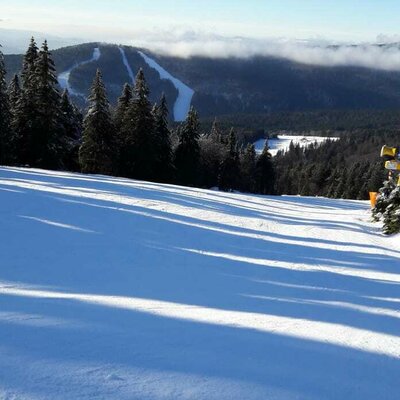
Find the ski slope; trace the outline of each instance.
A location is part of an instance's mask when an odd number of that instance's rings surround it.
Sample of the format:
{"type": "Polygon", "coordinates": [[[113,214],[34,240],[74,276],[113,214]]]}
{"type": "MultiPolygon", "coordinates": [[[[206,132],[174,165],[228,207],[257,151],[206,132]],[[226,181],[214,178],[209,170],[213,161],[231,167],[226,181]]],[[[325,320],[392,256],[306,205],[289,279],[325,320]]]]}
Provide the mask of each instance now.
{"type": "Polygon", "coordinates": [[[101,52],[99,48],[94,48],[92,57],[89,59],[78,63],[73,66],[67,70],[63,72],[58,75],[58,83],[62,90],[67,89],[70,95],[80,97],[86,100],[86,95],[73,89],[69,82],[70,76],[73,70],[83,65],[93,62],[98,61],[101,56],[101,52]]]}
{"type": "Polygon", "coordinates": [[[159,74],[161,79],[169,80],[174,85],[178,92],[178,97],[174,105],[174,121],[184,121],[186,118],[191,106],[192,99],[194,95],[194,91],[178,79],[174,77],[167,71],[162,67],[153,59],[149,57],[145,54],[139,50],[138,54],[139,53],[147,64],[152,68],[156,70],[159,74]]]}
{"type": "Polygon", "coordinates": [[[0,168],[0,399],[119,399],[156,399],[395,400],[399,397],[400,342],[400,237],[383,238],[378,226],[370,222],[367,202],[300,197],[268,197],[226,193],[106,177],[28,169],[0,168]]]}
{"type": "Polygon", "coordinates": [[[118,47],[121,54],[122,61],[126,69],[131,82],[130,83],[130,84],[134,84],[135,82],[135,76],[128,60],[124,49],[122,46],[120,46],[118,47]]]}
{"type": "MultiPolygon", "coordinates": [[[[294,145],[300,145],[301,148],[304,148],[316,143],[319,145],[329,140],[337,140],[340,138],[334,137],[310,136],[299,135],[301,136],[283,135],[279,135],[275,138],[268,139],[268,143],[270,150],[271,155],[275,157],[278,151],[285,151],[289,150],[290,144],[292,141],[294,145]]],[[[263,151],[265,145],[266,139],[261,139],[254,143],[257,154],[263,151]]]]}

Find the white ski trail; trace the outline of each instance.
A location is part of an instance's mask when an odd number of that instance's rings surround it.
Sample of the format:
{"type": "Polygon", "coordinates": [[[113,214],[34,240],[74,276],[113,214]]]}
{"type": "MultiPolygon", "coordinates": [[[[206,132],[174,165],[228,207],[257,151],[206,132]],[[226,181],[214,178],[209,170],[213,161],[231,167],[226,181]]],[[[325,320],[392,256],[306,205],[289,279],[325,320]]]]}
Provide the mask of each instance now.
{"type": "Polygon", "coordinates": [[[86,96],[84,94],[77,91],[73,89],[69,82],[71,72],[78,67],[98,60],[101,56],[101,52],[99,47],[94,48],[94,49],[92,57],[88,60],[80,62],[76,64],[69,69],[63,72],[58,75],[58,81],[60,86],[63,90],[67,89],[70,95],[80,97],[86,100],[86,96]]]}
{"type": "Polygon", "coordinates": [[[133,85],[135,82],[135,77],[132,69],[126,56],[125,49],[124,51],[123,47],[119,47],[119,51],[120,51],[123,63],[126,68],[127,71],[129,76],[132,83],[133,85]]]}
{"type": "Polygon", "coordinates": [[[174,121],[184,121],[190,109],[191,103],[195,91],[186,85],[181,81],[172,75],[162,67],[153,59],[149,57],[145,54],[139,50],[139,53],[148,65],[159,72],[160,78],[166,80],[170,80],[178,91],[178,97],[174,105],[174,121]]]}

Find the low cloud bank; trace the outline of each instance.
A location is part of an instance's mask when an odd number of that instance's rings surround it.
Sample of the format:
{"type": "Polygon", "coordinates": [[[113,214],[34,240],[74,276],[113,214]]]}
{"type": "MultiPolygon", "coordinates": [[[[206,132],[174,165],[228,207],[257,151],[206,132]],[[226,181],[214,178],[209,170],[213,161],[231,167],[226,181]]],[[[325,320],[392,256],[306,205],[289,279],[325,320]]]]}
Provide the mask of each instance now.
{"type": "Polygon", "coordinates": [[[214,58],[227,58],[231,57],[246,58],[257,56],[270,56],[288,59],[296,62],[310,65],[331,66],[354,66],[385,70],[400,71],[400,46],[396,44],[365,44],[353,45],[343,44],[333,45],[320,40],[300,41],[281,39],[253,39],[240,37],[230,38],[214,35],[201,35],[193,33],[187,33],[178,37],[166,34],[140,41],[135,40],[133,45],[140,45],[163,55],[170,55],[185,58],[196,56],[204,56],[214,58]]]}
{"type": "Polygon", "coordinates": [[[351,45],[344,43],[334,44],[325,40],[316,39],[308,40],[295,40],[282,38],[270,39],[239,37],[228,37],[201,31],[188,31],[187,29],[173,28],[166,30],[154,29],[142,30],[138,29],[124,30],[100,30],[90,34],[82,32],[69,31],[71,35],[76,35],[75,39],[67,39],[59,32],[55,35],[47,35],[42,33],[4,29],[0,29],[0,42],[3,46],[2,51],[6,53],[25,53],[31,34],[35,36],[39,44],[45,36],[53,49],[59,47],[91,41],[99,41],[126,44],[151,50],[159,54],[187,58],[195,56],[201,56],[213,58],[227,58],[231,57],[246,58],[257,56],[266,56],[282,58],[308,65],[316,65],[329,67],[338,66],[353,66],[392,71],[400,71],[400,36],[391,36],[379,35],[375,43],[351,45]]]}

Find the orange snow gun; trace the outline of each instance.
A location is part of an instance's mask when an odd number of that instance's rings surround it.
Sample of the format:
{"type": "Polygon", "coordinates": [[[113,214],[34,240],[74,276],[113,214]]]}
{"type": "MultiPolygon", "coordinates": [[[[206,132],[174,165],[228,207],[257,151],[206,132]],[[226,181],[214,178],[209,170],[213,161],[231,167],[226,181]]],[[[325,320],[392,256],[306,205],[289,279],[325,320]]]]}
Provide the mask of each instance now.
{"type": "Polygon", "coordinates": [[[377,197],[379,193],[377,192],[369,192],[371,208],[374,208],[376,205],[377,201],[377,197]]]}

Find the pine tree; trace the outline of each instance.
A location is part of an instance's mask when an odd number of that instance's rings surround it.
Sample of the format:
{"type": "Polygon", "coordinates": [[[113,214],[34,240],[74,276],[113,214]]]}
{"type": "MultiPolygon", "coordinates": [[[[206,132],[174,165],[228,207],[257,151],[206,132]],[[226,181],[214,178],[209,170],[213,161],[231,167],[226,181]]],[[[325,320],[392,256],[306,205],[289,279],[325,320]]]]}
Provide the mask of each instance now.
{"type": "Polygon", "coordinates": [[[10,163],[13,158],[11,152],[12,148],[11,119],[10,109],[8,100],[6,80],[5,79],[6,72],[3,54],[0,50],[0,164],[10,163]]]}
{"type": "Polygon", "coordinates": [[[266,142],[265,146],[262,153],[258,158],[256,164],[256,190],[258,193],[267,195],[270,194],[274,194],[275,190],[275,173],[270,152],[269,153],[268,142],[266,142]]]}
{"type": "Polygon", "coordinates": [[[391,192],[387,201],[387,206],[385,211],[383,215],[383,233],[388,235],[393,234],[400,232],[400,186],[396,186],[394,190],[391,192]]]}
{"type": "Polygon", "coordinates": [[[382,219],[385,212],[389,204],[389,199],[391,194],[396,186],[393,178],[390,178],[384,182],[382,188],[379,189],[379,192],[375,206],[372,210],[372,217],[376,222],[382,219]]]}
{"type": "Polygon", "coordinates": [[[154,170],[156,182],[167,182],[171,181],[173,168],[172,165],[172,150],[170,136],[170,132],[168,126],[168,108],[165,95],[163,94],[160,101],[160,104],[155,106],[153,110],[155,141],[155,148],[156,152],[154,170]]]}
{"type": "Polygon", "coordinates": [[[14,114],[17,108],[17,105],[20,100],[22,94],[22,90],[20,86],[20,82],[19,78],[17,74],[15,74],[10,82],[10,83],[7,90],[10,108],[11,113],[14,114]]]}
{"type": "Polygon", "coordinates": [[[26,89],[29,86],[34,86],[34,80],[33,78],[35,74],[36,70],[36,62],[38,57],[39,49],[35,41],[34,37],[32,37],[27,51],[24,56],[22,70],[21,74],[24,88],[26,89]]]}
{"type": "Polygon", "coordinates": [[[219,181],[219,187],[221,190],[228,191],[234,190],[239,187],[240,179],[240,166],[236,135],[232,128],[229,136],[228,147],[220,168],[219,181]]]}
{"type": "Polygon", "coordinates": [[[121,95],[118,99],[117,106],[115,110],[114,117],[114,122],[115,128],[118,134],[119,135],[120,135],[120,131],[125,117],[126,112],[129,107],[132,100],[133,95],[131,86],[127,83],[123,86],[123,90],[121,95]]]}
{"type": "Polygon", "coordinates": [[[326,196],[330,198],[335,198],[337,186],[338,186],[340,178],[340,170],[336,167],[331,173],[327,180],[327,187],[326,196]]]}
{"type": "Polygon", "coordinates": [[[344,190],[343,197],[349,199],[356,199],[362,185],[362,172],[361,165],[358,161],[351,166],[348,172],[344,190]]]}
{"type": "Polygon", "coordinates": [[[55,66],[48,48],[47,42],[45,40],[35,62],[35,82],[36,94],[35,98],[37,113],[34,124],[32,145],[33,165],[45,168],[57,168],[61,167],[60,163],[64,150],[65,140],[63,136],[62,115],[60,107],[61,97],[59,92],[55,66]]]}
{"type": "Polygon", "coordinates": [[[337,187],[336,188],[334,196],[336,198],[344,198],[344,194],[346,189],[347,176],[348,176],[347,168],[342,168],[340,172],[340,176],[337,187]]]}
{"type": "Polygon", "coordinates": [[[121,157],[122,164],[121,169],[121,173],[126,176],[138,179],[147,180],[155,180],[156,150],[156,142],[154,130],[154,121],[151,104],[148,98],[149,94],[149,90],[142,69],[140,69],[135,79],[134,94],[133,99],[125,114],[122,130],[123,143],[121,157]]]}
{"type": "Polygon", "coordinates": [[[71,103],[67,89],[65,89],[61,97],[60,112],[61,110],[61,121],[63,134],[62,136],[64,141],[63,148],[64,149],[63,156],[63,164],[67,170],[79,171],[79,148],[81,144],[82,134],[82,115],[74,104],[71,103]]]}
{"type": "Polygon", "coordinates": [[[226,147],[222,140],[222,135],[219,130],[216,119],[215,118],[211,130],[208,134],[201,135],[199,142],[200,150],[200,161],[199,172],[200,186],[209,188],[217,186],[219,177],[221,164],[226,152],[226,147]]]}
{"type": "Polygon", "coordinates": [[[37,94],[36,64],[38,56],[38,48],[33,37],[32,38],[29,47],[24,57],[21,76],[23,85],[21,95],[14,108],[12,119],[12,128],[15,139],[16,157],[16,163],[24,165],[35,165],[37,160],[34,151],[34,146],[35,126],[39,113],[38,113],[36,100],[37,94]]]}
{"type": "Polygon", "coordinates": [[[253,144],[248,144],[241,156],[241,163],[240,161],[241,169],[241,176],[242,180],[241,189],[247,192],[254,192],[255,188],[256,164],[256,153],[255,148],[253,144]]]}
{"type": "Polygon", "coordinates": [[[211,140],[216,143],[223,143],[223,138],[220,130],[218,124],[217,119],[215,118],[212,125],[209,137],[210,137],[211,140]]]}
{"type": "Polygon", "coordinates": [[[382,168],[382,164],[381,162],[377,162],[371,166],[371,170],[369,171],[368,188],[368,192],[376,192],[381,188],[384,181],[385,181],[385,177],[386,171],[382,168]]]}
{"type": "Polygon", "coordinates": [[[105,87],[99,70],[98,69],[95,78],[93,82],[88,100],[89,106],[87,114],[84,120],[84,126],[82,142],[79,152],[79,159],[82,172],[87,173],[95,173],[111,175],[115,170],[114,162],[115,156],[115,133],[111,115],[109,103],[107,99],[105,87]]]}
{"type": "Polygon", "coordinates": [[[199,131],[200,127],[197,113],[193,107],[189,111],[188,115],[179,132],[179,143],[175,151],[174,157],[174,161],[177,177],[178,184],[193,186],[199,181],[198,175],[200,150],[199,143],[200,132],[199,131]]]}

